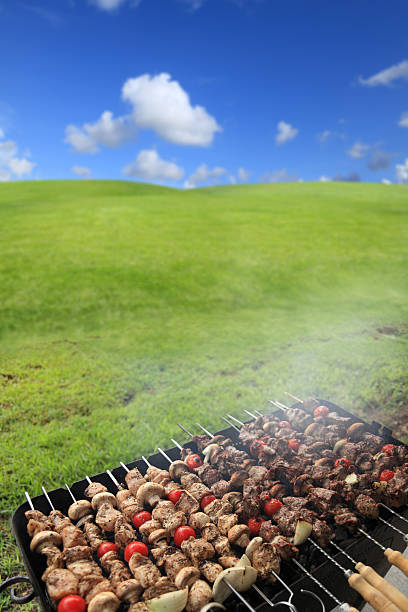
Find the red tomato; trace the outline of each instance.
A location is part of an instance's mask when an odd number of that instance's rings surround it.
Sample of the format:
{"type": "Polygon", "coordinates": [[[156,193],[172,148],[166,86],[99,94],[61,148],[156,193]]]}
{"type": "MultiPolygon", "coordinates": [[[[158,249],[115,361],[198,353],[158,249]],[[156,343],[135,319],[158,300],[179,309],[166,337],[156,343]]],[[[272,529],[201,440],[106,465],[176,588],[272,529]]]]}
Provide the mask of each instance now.
{"type": "Polygon", "coordinates": [[[216,496],[215,496],[211,494],[206,494],[208,495],[204,495],[200,503],[202,509],[203,509],[209,504],[216,499],[216,496]]]}
{"type": "Polygon", "coordinates": [[[174,534],[174,541],[176,545],[176,546],[180,547],[182,542],[187,539],[191,537],[196,537],[196,535],[194,529],[188,526],[181,526],[176,529],[176,530],[174,534]]]}
{"type": "Polygon", "coordinates": [[[283,506],[282,502],[277,499],[273,498],[271,498],[265,502],[263,507],[264,511],[264,513],[268,516],[272,516],[283,506]]]}
{"type": "Polygon", "coordinates": [[[174,489],[170,491],[168,495],[168,499],[174,504],[179,500],[182,494],[182,489],[174,489]]]}
{"type": "Polygon", "coordinates": [[[139,529],[141,525],[148,521],[152,520],[152,514],[146,511],[141,511],[134,515],[132,521],[134,526],[138,529],[139,529]]]}
{"type": "Polygon", "coordinates": [[[136,541],[134,541],[127,545],[124,552],[124,557],[126,562],[130,562],[129,561],[134,553],[139,553],[145,556],[148,556],[148,551],[147,547],[144,543],[136,541]]]}
{"type": "Polygon", "coordinates": [[[248,526],[252,535],[257,536],[258,536],[260,529],[261,525],[265,522],[265,520],[258,516],[259,517],[254,517],[249,519],[248,524],[248,526]]]}
{"type": "Polygon", "coordinates": [[[321,417],[325,417],[329,413],[329,409],[327,406],[321,405],[322,406],[318,406],[314,411],[314,414],[315,418],[321,417]]]}
{"type": "Polygon", "coordinates": [[[254,456],[258,456],[261,449],[264,444],[265,446],[265,442],[261,441],[263,440],[256,439],[251,443],[250,448],[250,453],[254,456]]]}
{"type": "Polygon", "coordinates": [[[350,461],[346,458],[343,457],[336,460],[334,466],[337,467],[345,467],[349,468],[350,466],[350,461]]]}
{"type": "Polygon", "coordinates": [[[284,428],[291,429],[291,426],[289,422],[287,421],[283,421],[279,422],[279,428],[284,428]]]}
{"type": "Polygon", "coordinates": [[[185,461],[191,472],[192,471],[201,466],[203,463],[199,455],[197,454],[188,455],[185,461]]]}
{"type": "Polygon", "coordinates": [[[81,597],[77,595],[67,595],[61,599],[58,605],[58,612],[85,612],[86,608],[86,604],[85,600],[81,597]]]}
{"type": "Polygon", "coordinates": [[[382,451],[389,455],[392,455],[395,447],[393,444],[387,444],[382,447],[382,451]]]}
{"type": "Polygon", "coordinates": [[[111,542],[102,542],[104,543],[100,544],[97,550],[97,554],[98,558],[100,558],[105,554],[110,551],[113,551],[118,552],[118,548],[115,543],[111,542]]]}
{"type": "Polygon", "coordinates": [[[395,475],[394,471],[390,470],[384,470],[380,473],[379,480],[383,482],[387,482],[391,480],[394,476],[395,475]]]}
{"type": "Polygon", "coordinates": [[[294,451],[297,451],[299,447],[299,440],[295,439],[290,439],[288,443],[288,448],[289,448],[294,451]]]}

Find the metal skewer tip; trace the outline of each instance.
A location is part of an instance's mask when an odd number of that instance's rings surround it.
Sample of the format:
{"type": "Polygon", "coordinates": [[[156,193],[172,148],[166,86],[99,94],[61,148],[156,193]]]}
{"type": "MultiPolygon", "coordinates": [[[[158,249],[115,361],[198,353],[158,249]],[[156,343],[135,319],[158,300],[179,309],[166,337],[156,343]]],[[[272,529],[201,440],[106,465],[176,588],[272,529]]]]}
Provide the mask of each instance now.
{"type": "Polygon", "coordinates": [[[25,491],[25,496],[29,505],[32,511],[33,509],[34,511],[34,507],[31,499],[27,491],[25,491]]]}
{"type": "Polygon", "coordinates": [[[227,424],[238,432],[240,432],[240,429],[237,427],[226,418],[227,417],[221,416],[221,420],[222,418],[227,424]]]}
{"type": "Polygon", "coordinates": [[[172,464],[173,462],[167,454],[159,447],[158,446],[158,450],[162,455],[163,456],[164,456],[169,463],[172,464]]]}
{"type": "Polygon", "coordinates": [[[184,426],[178,423],[177,422],[178,427],[188,435],[192,438],[193,438],[193,434],[187,430],[184,426]]]}
{"type": "Polygon", "coordinates": [[[44,487],[42,485],[42,490],[47,500],[53,511],[55,510],[55,508],[52,503],[44,487]]]}
{"type": "Polygon", "coordinates": [[[184,449],[183,448],[176,440],[172,439],[171,440],[173,443],[180,451],[184,449]]]}
{"type": "Polygon", "coordinates": [[[120,462],[121,467],[127,472],[129,472],[130,471],[128,467],[122,462],[120,462]]]}
{"type": "Polygon", "coordinates": [[[284,391],[285,394],[299,402],[303,404],[303,400],[302,400],[294,395],[286,391],[284,391]]]}
{"type": "Polygon", "coordinates": [[[404,542],[408,543],[408,535],[403,532],[399,529],[391,524],[380,517],[378,517],[378,520],[388,526],[395,531],[400,534],[403,538],[404,542]]]}
{"type": "Polygon", "coordinates": [[[203,431],[212,438],[215,435],[213,434],[208,430],[201,425],[202,424],[196,423],[197,426],[203,431]]]}
{"type": "Polygon", "coordinates": [[[85,477],[89,484],[93,483],[92,482],[90,478],[86,475],[86,477],[85,477]]]}
{"type": "MultiPolygon", "coordinates": [[[[151,467],[152,465],[143,455],[142,457],[143,461],[147,464],[148,467],[151,467]]],[[[124,467],[126,467],[125,465],[124,467]]]]}
{"type": "Polygon", "coordinates": [[[315,542],[312,540],[310,540],[311,544],[315,547],[327,558],[335,565],[339,568],[347,579],[351,576],[354,574],[351,570],[347,570],[341,565],[330,555],[324,550],[315,542]]]}
{"type": "Polygon", "coordinates": [[[362,529],[358,527],[358,531],[364,535],[366,537],[372,541],[384,551],[387,549],[380,543],[362,529]]]}
{"type": "Polygon", "coordinates": [[[238,423],[240,426],[244,426],[246,424],[244,423],[233,416],[229,414],[227,414],[227,417],[238,423]]]}
{"type": "Polygon", "coordinates": [[[286,410],[286,408],[284,408],[276,402],[272,400],[267,400],[268,402],[272,404],[276,407],[283,410],[286,410]]]}
{"type": "Polygon", "coordinates": [[[254,410],[254,411],[257,415],[263,417],[261,416],[265,416],[258,410],[254,410]]]}
{"type": "Polygon", "coordinates": [[[106,471],[118,489],[121,490],[122,488],[120,484],[115,477],[111,472],[110,470],[106,470],[106,471]]]}
{"type": "Polygon", "coordinates": [[[65,482],[65,485],[75,504],[76,500],[77,501],[68,485],[65,482]]]}
{"type": "Polygon", "coordinates": [[[257,415],[256,415],[251,412],[247,410],[244,410],[244,412],[250,416],[255,419],[257,418],[257,415]]]}
{"type": "Polygon", "coordinates": [[[382,503],[380,503],[378,504],[387,510],[395,516],[406,523],[408,523],[408,520],[404,517],[399,514],[384,504],[382,503]]]}

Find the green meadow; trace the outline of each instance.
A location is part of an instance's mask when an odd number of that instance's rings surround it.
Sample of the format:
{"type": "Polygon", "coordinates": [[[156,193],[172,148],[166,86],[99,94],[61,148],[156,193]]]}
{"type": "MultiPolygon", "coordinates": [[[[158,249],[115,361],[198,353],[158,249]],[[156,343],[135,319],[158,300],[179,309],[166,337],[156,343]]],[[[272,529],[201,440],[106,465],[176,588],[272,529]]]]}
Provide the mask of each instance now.
{"type": "MultiPolygon", "coordinates": [[[[41,487],[54,488],[149,453],[159,446],[171,446],[170,437],[185,441],[176,421],[195,431],[197,420],[213,430],[222,428],[221,415],[245,416],[244,409],[266,409],[269,397],[285,401],[285,389],[301,397],[312,395],[329,399],[369,419],[385,422],[402,438],[408,439],[408,190],[406,186],[333,183],[276,184],[217,187],[186,191],[118,181],[37,181],[0,185],[0,510],[2,514],[0,575],[3,579],[18,571],[18,556],[10,540],[7,520],[14,509],[23,502],[25,489],[37,496],[41,487]]],[[[7,596],[0,596],[0,610],[10,609],[7,596]]]]}

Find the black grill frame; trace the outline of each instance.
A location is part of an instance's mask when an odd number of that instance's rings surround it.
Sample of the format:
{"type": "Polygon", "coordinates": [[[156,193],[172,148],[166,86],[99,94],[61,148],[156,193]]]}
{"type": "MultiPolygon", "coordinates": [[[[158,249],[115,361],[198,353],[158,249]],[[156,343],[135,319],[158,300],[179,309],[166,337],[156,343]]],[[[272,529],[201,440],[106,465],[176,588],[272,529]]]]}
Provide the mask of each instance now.
{"type": "MultiPolygon", "coordinates": [[[[27,501],[16,509],[11,519],[11,528],[35,592],[43,612],[52,612],[56,609],[52,605],[41,577],[46,565],[43,556],[30,552],[30,539],[26,530],[27,521],[24,513],[30,509],[27,501]]],[[[361,597],[349,587],[339,571],[311,545],[307,543],[301,547],[300,561],[310,571],[342,601],[346,601],[358,608],[364,603],[361,597]]],[[[382,552],[377,546],[363,537],[345,537],[341,546],[354,558],[373,567],[382,576],[389,570],[389,565],[382,552]]],[[[327,611],[335,607],[333,601],[310,579],[292,564],[283,562],[281,574],[283,578],[295,592],[305,589],[313,591],[324,601],[327,611]]],[[[405,544],[398,534],[378,521],[373,521],[369,526],[371,535],[384,545],[401,551],[405,550],[405,544]]],[[[72,501],[68,491],[64,487],[47,492],[55,508],[67,514],[67,510],[72,501]]],[[[392,436],[392,431],[376,422],[366,423],[367,430],[383,437],[388,444],[405,444],[392,436]]],[[[259,612],[270,610],[270,605],[262,603],[261,597],[251,590],[244,595],[249,603],[259,612]]],[[[286,591],[275,585],[269,586],[262,585],[262,589],[275,602],[288,598],[286,591]]],[[[44,494],[32,498],[34,508],[48,514],[51,508],[44,494]]],[[[323,399],[317,400],[343,416],[350,417],[359,422],[364,421],[333,403],[323,399]]],[[[106,471],[90,477],[105,485],[113,493],[118,492],[106,471]]],[[[88,484],[85,478],[74,483],[70,488],[77,499],[83,498],[83,493],[88,484]]],[[[159,452],[148,457],[148,461],[159,468],[167,469],[168,464],[159,452]]],[[[328,552],[346,568],[351,569],[351,563],[333,548],[329,547],[328,552]]],[[[226,608],[235,612],[243,612],[247,608],[235,599],[230,598],[226,608]]],[[[316,612],[321,609],[309,599],[303,603],[300,597],[298,605],[310,612],[316,612]]],[[[215,432],[237,441],[237,431],[231,427],[215,432]]],[[[136,466],[142,473],[146,473],[147,465],[140,459],[126,464],[131,469],[136,466]]],[[[110,470],[119,482],[124,482],[125,470],[120,466],[110,470]]],[[[176,446],[165,450],[172,460],[180,459],[180,452],[176,446]]],[[[399,520],[385,512],[382,516],[388,521],[403,530],[399,520]]],[[[408,519],[408,506],[398,512],[408,519]]],[[[195,443],[189,442],[183,445],[196,450],[195,443]]],[[[294,403],[292,408],[302,408],[301,403],[294,403]]],[[[119,612],[126,611],[128,606],[122,605],[119,612]]],[[[279,607],[283,610],[288,608],[279,607]]]]}

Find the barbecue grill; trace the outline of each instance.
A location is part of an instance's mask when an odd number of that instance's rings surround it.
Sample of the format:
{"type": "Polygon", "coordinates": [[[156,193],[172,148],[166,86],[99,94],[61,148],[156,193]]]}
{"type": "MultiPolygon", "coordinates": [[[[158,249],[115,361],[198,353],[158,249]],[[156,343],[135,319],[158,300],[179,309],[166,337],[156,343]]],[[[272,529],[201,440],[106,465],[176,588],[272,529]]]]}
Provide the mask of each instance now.
{"type": "MultiPolygon", "coordinates": [[[[30,539],[27,533],[25,513],[29,508],[29,503],[25,502],[15,510],[11,520],[11,528],[29,576],[9,580],[31,582],[33,592],[21,599],[11,590],[12,603],[24,603],[37,596],[42,610],[48,612],[54,610],[41,577],[47,565],[44,556],[30,552],[30,539]]],[[[307,542],[300,547],[300,563],[325,585],[342,601],[346,601],[357,608],[361,606],[363,601],[360,595],[349,587],[346,580],[339,578],[337,569],[313,546],[307,542]]],[[[281,569],[281,577],[297,595],[295,599],[299,610],[318,611],[322,608],[309,597],[306,602],[300,591],[303,589],[316,592],[323,601],[327,610],[333,609],[333,600],[293,563],[283,562],[281,569]]],[[[338,529],[336,533],[336,542],[354,558],[373,567],[379,574],[384,575],[389,568],[389,564],[378,546],[362,536],[353,537],[338,529]]],[[[384,546],[401,551],[406,547],[402,537],[395,531],[379,521],[371,521],[369,533],[384,546]]],[[[72,499],[66,488],[58,488],[48,493],[55,508],[66,514],[72,499]]],[[[371,424],[365,423],[368,431],[382,436],[388,444],[404,444],[393,437],[391,430],[373,421],[371,424]]],[[[287,595],[280,583],[262,585],[264,593],[274,602],[287,600],[287,595]]],[[[249,604],[259,612],[269,610],[270,606],[261,599],[253,588],[244,594],[249,604]]],[[[101,482],[110,492],[115,493],[115,486],[108,474],[103,472],[92,476],[92,480],[101,482]]],[[[51,508],[44,494],[31,498],[36,509],[48,514],[51,508]]],[[[361,419],[332,403],[322,399],[318,401],[344,417],[350,417],[361,422],[361,419]]],[[[85,478],[76,482],[70,487],[73,495],[80,500],[88,483],[85,478]]],[[[148,461],[155,466],[164,469],[168,469],[168,464],[160,452],[149,456],[148,461]]],[[[232,595],[227,602],[228,610],[239,612],[246,610],[245,605],[232,595]]],[[[238,444],[238,432],[232,427],[215,432],[230,438],[238,444]]],[[[110,470],[117,480],[123,483],[126,472],[122,466],[110,470]]],[[[142,473],[146,473],[146,463],[140,459],[127,464],[130,469],[137,467],[142,473]]],[[[167,455],[174,461],[180,458],[180,450],[175,446],[166,450],[167,455]]],[[[330,547],[330,554],[343,565],[347,564],[345,557],[330,547]]],[[[383,515],[391,524],[401,527],[399,519],[391,514],[389,516],[383,515]]],[[[403,517],[408,518],[408,507],[398,512],[403,517]]],[[[190,441],[183,446],[196,450],[195,444],[190,441]]],[[[126,612],[127,606],[122,604],[119,612],[126,612]]],[[[294,403],[292,408],[301,408],[301,403],[294,403]]]]}

